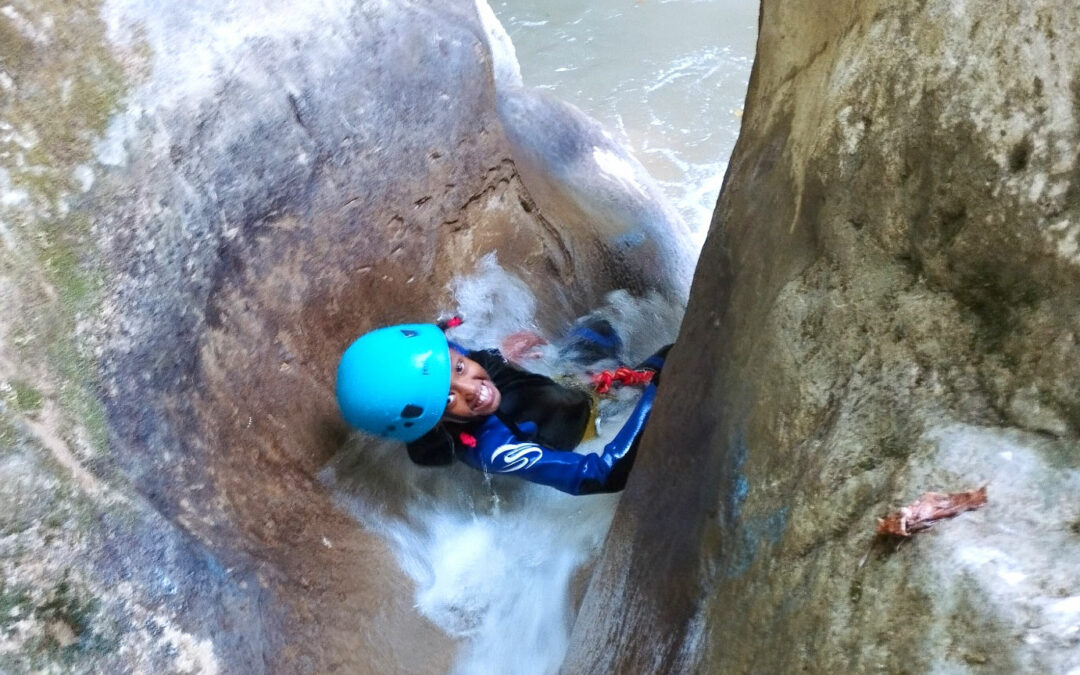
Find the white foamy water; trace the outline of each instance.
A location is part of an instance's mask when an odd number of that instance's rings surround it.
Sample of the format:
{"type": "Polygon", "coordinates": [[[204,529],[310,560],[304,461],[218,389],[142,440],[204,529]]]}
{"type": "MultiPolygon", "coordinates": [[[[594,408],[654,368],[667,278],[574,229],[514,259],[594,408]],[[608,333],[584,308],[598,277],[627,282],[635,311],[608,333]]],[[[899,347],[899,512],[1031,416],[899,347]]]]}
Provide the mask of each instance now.
{"type": "Polygon", "coordinates": [[[641,161],[666,192],[700,242],[704,239],[726,167],[737,136],[755,47],[758,0],[494,0],[492,6],[514,44],[525,85],[547,90],[597,119],[641,161]]]}

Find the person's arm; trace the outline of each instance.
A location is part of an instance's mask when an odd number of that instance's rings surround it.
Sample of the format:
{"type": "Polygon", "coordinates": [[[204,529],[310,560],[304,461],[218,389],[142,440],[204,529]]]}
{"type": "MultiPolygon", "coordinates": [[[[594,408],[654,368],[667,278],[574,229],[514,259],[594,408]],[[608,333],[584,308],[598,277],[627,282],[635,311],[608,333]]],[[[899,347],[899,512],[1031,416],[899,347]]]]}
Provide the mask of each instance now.
{"type": "Polygon", "coordinates": [[[660,349],[636,367],[635,370],[651,370],[654,374],[651,382],[658,386],[660,379],[660,375],[666,360],[667,355],[674,344],[668,344],[660,349]]]}
{"type": "MultiPolygon", "coordinates": [[[[528,481],[552,487],[572,495],[579,495],[606,492],[616,492],[622,489],[634,460],[638,439],[648,417],[657,388],[650,384],[645,389],[633,412],[615,438],[603,448],[602,453],[580,454],[549,449],[536,443],[520,440],[495,417],[489,418],[474,441],[461,456],[468,465],[488,473],[514,475],[528,481]]],[[[527,434],[532,424],[520,425],[527,434]]]]}

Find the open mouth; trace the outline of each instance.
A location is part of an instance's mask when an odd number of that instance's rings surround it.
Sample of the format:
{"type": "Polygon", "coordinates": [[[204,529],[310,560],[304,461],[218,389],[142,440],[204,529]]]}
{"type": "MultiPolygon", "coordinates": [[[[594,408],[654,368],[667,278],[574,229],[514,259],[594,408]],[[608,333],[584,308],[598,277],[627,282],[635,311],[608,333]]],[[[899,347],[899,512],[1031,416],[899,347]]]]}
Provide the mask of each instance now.
{"type": "Polygon", "coordinates": [[[491,406],[495,399],[493,386],[490,383],[485,381],[480,384],[478,388],[473,409],[479,412],[485,411],[491,406]]]}

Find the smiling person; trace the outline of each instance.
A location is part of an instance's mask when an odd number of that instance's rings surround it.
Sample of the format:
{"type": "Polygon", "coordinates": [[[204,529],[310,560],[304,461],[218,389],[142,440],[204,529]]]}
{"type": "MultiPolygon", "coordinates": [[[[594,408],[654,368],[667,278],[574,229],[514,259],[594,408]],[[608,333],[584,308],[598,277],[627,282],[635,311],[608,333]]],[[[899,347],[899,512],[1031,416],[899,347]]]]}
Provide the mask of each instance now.
{"type": "MultiPolygon", "coordinates": [[[[456,458],[486,473],[512,475],[575,495],[621,491],[634,461],[638,440],[651,408],[667,346],[639,367],[655,373],[623,428],[601,453],[578,454],[572,450],[589,435],[594,414],[594,397],[588,392],[560,384],[547,377],[521,369],[508,361],[498,349],[469,350],[448,340],[435,324],[407,324],[377,329],[359,338],[344,352],[337,373],[337,398],[344,418],[352,426],[377,435],[406,442],[408,454],[415,463],[430,466],[451,464],[456,458]]],[[[572,351],[615,354],[622,345],[606,321],[577,325],[574,334],[579,338],[572,351]]]]}

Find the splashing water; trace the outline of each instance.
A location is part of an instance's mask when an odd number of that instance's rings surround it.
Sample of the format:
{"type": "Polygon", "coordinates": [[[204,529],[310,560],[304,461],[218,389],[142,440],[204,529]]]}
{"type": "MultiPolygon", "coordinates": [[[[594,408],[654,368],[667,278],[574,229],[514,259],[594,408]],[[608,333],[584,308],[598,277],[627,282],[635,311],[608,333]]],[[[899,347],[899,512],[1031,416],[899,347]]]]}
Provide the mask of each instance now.
{"type": "Polygon", "coordinates": [[[494,0],[490,3],[513,43],[524,84],[549,92],[586,112],[614,134],[657,180],[700,242],[704,239],[726,167],[740,129],[741,115],[754,54],[758,0],[494,0]]]}
{"type": "MultiPolygon", "coordinates": [[[[457,673],[555,673],[561,664],[589,563],[594,559],[608,528],[619,495],[575,497],[510,477],[485,475],[458,463],[442,469],[414,466],[398,444],[356,437],[319,476],[349,513],[389,542],[403,570],[414,580],[416,608],[450,635],[463,639],[454,668],[457,673]]],[[[508,333],[533,329],[534,297],[521,280],[501,268],[493,254],[484,258],[475,275],[459,280],[452,289],[465,323],[450,333],[451,338],[473,348],[497,345],[508,333]]],[[[682,309],[657,296],[641,299],[617,291],[594,313],[609,320],[626,342],[625,356],[631,364],[674,338],[682,309]]],[[[582,444],[578,452],[596,452],[614,436],[636,400],[638,391],[627,387],[603,407],[598,438],[582,444]]],[[[549,346],[528,369],[550,375],[582,369],[560,361],[555,348],[549,346]]]]}

